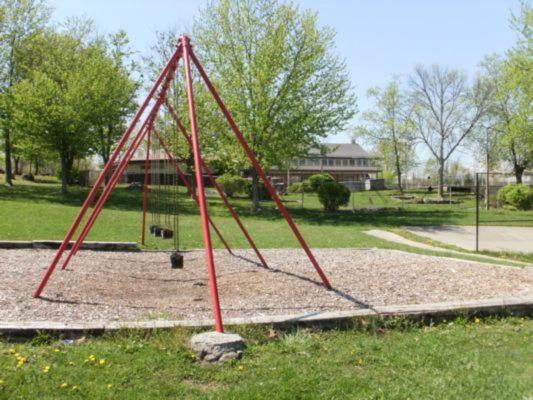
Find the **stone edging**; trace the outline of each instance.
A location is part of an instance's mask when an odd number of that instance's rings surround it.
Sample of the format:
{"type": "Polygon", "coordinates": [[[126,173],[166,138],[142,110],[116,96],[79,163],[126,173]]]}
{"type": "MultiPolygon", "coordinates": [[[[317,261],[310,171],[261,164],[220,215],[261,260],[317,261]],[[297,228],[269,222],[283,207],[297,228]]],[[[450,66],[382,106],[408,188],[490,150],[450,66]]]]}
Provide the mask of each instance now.
{"type": "MultiPolygon", "coordinates": [[[[287,327],[305,325],[339,325],[353,318],[402,316],[415,319],[425,317],[451,317],[459,315],[490,315],[508,313],[531,316],[533,312],[533,296],[526,296],[522,297],[501,298],[467,301],[459,301],[424,304],[384,306],[377,306],[373,308],[344,311],[331,311],[307,313],[291,315],[268,316],[237,318],[228,318],[224,320],[225,326],[254,324],[259,325],[270,325],[287,327]]],[[[94,333],[124,329],[167,329],[175,327],[191,327],[202,328],[213,326],[213,320],[150,320],[148,321],[102,321],[71,323],[66,323],[55,321],[0,321],[0,333],[4,334],[25,336],[31,335],[40,330],[57,333],[94,333]]]]}
{"type": "MultiPolygon", "coordinates": [[[[105,251],[141,251],[135,242],[107,242],[85,241],[80,248],[82,250],[105,251]]],[[[34,241],[0,241],[0,249],[58,249],[62,243],[61,241],[47,240],[36,240],[34,241]]],[[[69,245],[69,248],[75,243],[71,241],[69,245]]]]}

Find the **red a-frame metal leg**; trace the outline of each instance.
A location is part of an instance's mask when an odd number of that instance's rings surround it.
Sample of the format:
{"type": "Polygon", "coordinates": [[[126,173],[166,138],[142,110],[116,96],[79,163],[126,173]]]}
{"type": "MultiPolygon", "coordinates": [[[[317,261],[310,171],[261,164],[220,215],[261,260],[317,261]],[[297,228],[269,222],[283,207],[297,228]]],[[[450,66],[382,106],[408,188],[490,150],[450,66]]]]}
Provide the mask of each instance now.
{"type": "MultiPolygon", "coordinates": [[[[264,268],[269,268],[266,262],[246,229],[242,223],[237,213],[227,198],[224,192],[214,177],[208,166],[202,158],[201,161],[202,167],[213,185],[234,219],[243,233],[248,242],[255,252],[264,268]]],[[[178,117],[174,109],[167,100],[165,100],[165,104],[170,113],[178,126],[178,127],[191,149],[193,146],[192,141],[181,121],[178,117]]]]}
{"type": "Polygon", "coordinates": [[[212,95],[223,113],[229,124],[251,161],[255,169],[260,176],[271,196],[276,203],[278,208],[309,258],[313,266],[319,275],[325,287],[331,290],[331,286],[325,274],[322,270],[306,242],[288,212],[284,206],[254,154],[233,119],[204,70],[191,48],[189,48],[190,57],[207,86],[212,95]]]}
{"type": "Polygon", "coordinates": [[[198,191],[198,197],[200,209],[202,232],[204,240],[205,248],[206,261],[209,278],[211,298],[215,322],[215,330],[223,333],[223,329],[218,292],[211,240],[207,215],[207,207],[202,176],[202,171],[200,150],[198,136],[195,107],[189,57],[191,53],[190,40],[187,36],[183,35],[181,38],[183,47],[183,54],[187,93],[189,113],[189,119],[191,128],[196,179],[198,191]]]}
{"type": "Polygon", "coordinates": [[[35,298],[40,296],[49,279],[61,258],[83,218],[87,210],[93,202],[98,190],[111,169],[142,115],[149,104],[150,100],[156,92],[163,80],[167,75],[169,70],[177,61],[182,51],[181,46],[178,46],[161,72],[146,98],[135,114],[130,124],[119,141],[108,162],[99,176],[68,231],[53,259],[51,263],[48,267],[39,285],[32,295],[35,298]]]}
{"type": "MultiPolygon", "coordinates": [[[[194,201],[199,205],[198,199],[188,182],[187,179],[179,167],[179,164],[157,132],[154,130],[153,132],[167,155],[172,162],[174,166],[176,172],[184,184],[189,194],[194,201]]],[[[231,249],[212,219],[208,215],[208,219],[210,224],[220,240],[229,253],[233,255],[233,253],[231,249]]]]}

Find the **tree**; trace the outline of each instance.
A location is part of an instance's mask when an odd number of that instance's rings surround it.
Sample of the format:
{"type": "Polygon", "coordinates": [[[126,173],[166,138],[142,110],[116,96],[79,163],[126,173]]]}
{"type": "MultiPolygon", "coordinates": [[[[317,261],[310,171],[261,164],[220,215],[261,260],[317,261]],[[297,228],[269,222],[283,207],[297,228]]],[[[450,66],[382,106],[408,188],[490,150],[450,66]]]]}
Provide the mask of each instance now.
{"type": "Polygon", "coordinates": [[[368,90],[368,97],[373,98],[375,102],[374,107],[371,111],[363,113],[362,118],[366,124],[355,128],[355,137],[362,137],[378,148],[379,158],[388,166],[393,165],[399,189],[403,193],[402,180],[403,172],[414,165],[413,128],[410,113],[410,105],[407,98],[401,91],[399,79],[394,79],[384,89],[372,88],[368,90]]]}
{"type": "Polygon", "coordinates": [[[100,38],[96,43],[101,56],[95,57],[93,66],[89,69],[92,74],[89,78],[93,83],[90,94],[93,107],[92,113],[95,130],[93,151],[100,156],[105,164],[108,162],[113,146],[124,131],[127,117],[134,113],[136,106],[135,97],[139,84],[132,78],[136,68],[136,64],[128,61],[132,53],[128,48],[129,41],[125,32],[121,31],[104,38],[100,38]]]}
{"type": "Polygon", "coordinates": [[[514,47],[508,52],[502,68],[501,83],[496,95],[502,106],[500,111],[503,128],[502,143],[507,147],[506,158],[512,163],[517,183],[522,183],[522,173],[533,164],[533,131],[531,115],[532,115],[533,93],[533,49],[531,44],[533,39],[533,8],[524,1],[521,7],[521,13],[517,16],[513,15],[511,19],[512,26],[518,35],[518,40],[514,47]]]}
{"type": "Polygon", "coordinates": [[[19,55],[23,45],[27,40],[41,31],[49,21],[50,9],[45,0],[0,0],[0,122],[0,129],[3,135],[5,158],[5,181],[7,185],[12,185],[12,153],[14,128],[13,123],[13,105],[12,90],[14,85],[23,78],[23,66],[20,61],[19,55]]]}
{"type": "Polygon", "coordinates": [[[95,140],[95,132],[99,131],[99,123],[103,123],[100,102],[106,102],[104,86],[110,82],[106,67],[112,64],[98,40],[90,38],[48,31],[27,42],[25,55],[28,68],[27,78],[18,83],[13,92],[16,128],[23,131],[37,143],[50,151],[58,155],[61,162],[62,193],[67,193],[67,186],[71,180],[71,172],[74,161],[91,154],[95,140]]]}
{"type": "Polygon", "coordinates": [[[442,199],[444,178],[445,163],[462,142],[474,129],[486,111],[488,101],[491,95],[491,89],[482,79],[476,79],[471,89],[468,85],[466,77],[463,73],[437,65],[430,68],[418,65],[410,78],[411,94],[410,94],[413,112],[413,120],[418,138],[426,145],[437,162],[438,168],[438,197],[442,199]]]}
{"type": "MultiPolygon", "coordinates": [[[[355,100],[344,62],[331,51],[334,46],[334,33],[332,29],[317,27],[317,16],[308,11],[301,11],[294,5],[273,0],[223,0],[209,2],[193,25],[193,36],[197,55],[235,119],[262,166],[266,169],[273,165],[281,165],[286,161],[305,154],[329,133],[343,129],[355,111],[355,100]]],[[[259,177],[246,158],[226,124],[221,124],[220,114],[210,112],[204,140],[212,142],[206,146],[216,149],[217,156],[230,169],[249,169],[252,176],[253,210],[259,210],[259,177]]],[[[209,103],[214,110],[215,103],[209,103]]]]}

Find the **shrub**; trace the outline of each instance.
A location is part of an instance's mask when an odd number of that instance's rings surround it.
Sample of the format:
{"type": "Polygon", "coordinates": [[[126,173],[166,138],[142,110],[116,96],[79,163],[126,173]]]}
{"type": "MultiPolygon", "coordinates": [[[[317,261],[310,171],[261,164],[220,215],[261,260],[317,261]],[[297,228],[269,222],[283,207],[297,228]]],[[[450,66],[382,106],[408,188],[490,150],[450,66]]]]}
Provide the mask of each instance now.
{"type": "Polygon", "coordinates": [[[237,193],[245,191],[246,185],[246,180],[242,177],[235,175],[226,174],[219,176],[216,180],[221,187],[224,193],[229,197],[233,197],[237,193]]]}
{"type": "Polygon", "coordinates": [[[288,186],[287,191],[289,193],[302,193],[303,187],[303,183],[301,182],[296,182],[288,186]]]}
{"type": "Polygon", "coordinates": [[[308,182],[306,181],[302,181],[304,182],[296,182],[292,184],[288,187],[288,193],[302,193],[302,191],[306,193],[310,193],[313,192],[308,182]]]}
{"type": "Polygon", "coordinates": [[[498,200],[500,204],[504,205],[508,205],[520,210],[529,210],[533,208],[533,189],[525,185],[521,184],[509,184],[500,189],[498,193],[498,200]]]}
{"type": "Polygon", "coordinates": [[[304,183],[304,190],[306,190],[307,185],[307,189],[313,192],[318,192],[319,187],[325,182],[336,182],[335,180],[330,174],[326,173],[322,173],[320,174],[316,174],[309,177],[304,183]]]}
{"type": "Polygon", "coordinates": [[[325,211],[332,212],[338,211],[339,207],[344,206],[348,204],[350,199],[350,190],[345,186],[333,180],[326,180],[321,183],[318,187],[317,193],[319,201],[323,206],[325,211]]]}

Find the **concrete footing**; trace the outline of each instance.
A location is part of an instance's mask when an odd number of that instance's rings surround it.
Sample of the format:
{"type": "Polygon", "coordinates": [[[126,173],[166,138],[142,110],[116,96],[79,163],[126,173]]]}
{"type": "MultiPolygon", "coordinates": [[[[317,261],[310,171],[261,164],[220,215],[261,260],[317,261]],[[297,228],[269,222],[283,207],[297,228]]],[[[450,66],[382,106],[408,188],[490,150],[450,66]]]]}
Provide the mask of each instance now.
{"type": "Polygon", "coordinates": [[[234,359],[238,359],[242,356],[244,349],[244,343],[242,338],[237,334],[214,332],[206,332],[195,335],[191,338],[191,347],[197,354],[199,360],[210,362],[222,362],[234,359]]]}

